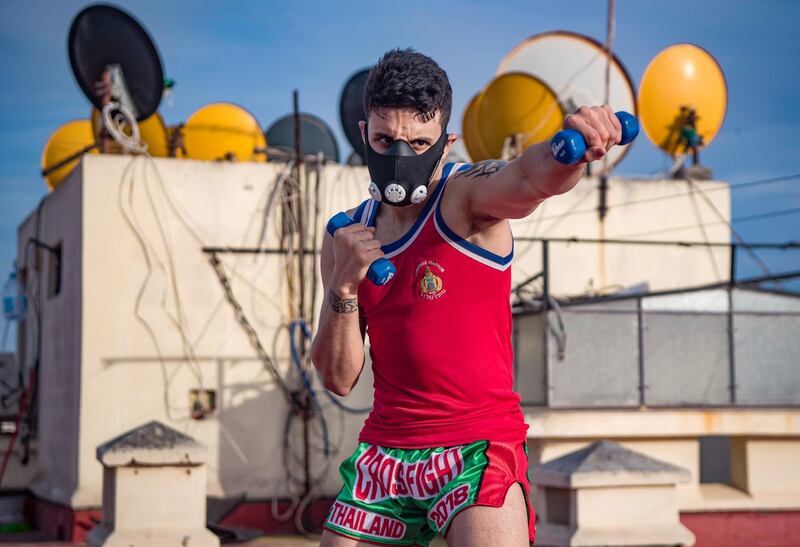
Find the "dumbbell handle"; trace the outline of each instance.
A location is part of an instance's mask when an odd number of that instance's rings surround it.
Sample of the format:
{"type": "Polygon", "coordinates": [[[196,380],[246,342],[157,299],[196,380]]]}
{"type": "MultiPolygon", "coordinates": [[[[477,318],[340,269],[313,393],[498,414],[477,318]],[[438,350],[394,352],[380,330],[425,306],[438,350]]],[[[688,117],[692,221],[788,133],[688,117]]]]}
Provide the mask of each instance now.
{"type": "MultiPolygon", "coordinates": [[[[569,129],[565,129],[557,133],[551,140],[551,148],[554,158],[561,163],[569,165],[577,163],[584,155],[586,151],[586,144],[582,135],[577,131],[569,129]]],[[[619,111],[616,115],[622,127],[622,137],[619,144],[624,145],[633,141],[637,136],[639,132],[639,124],[637,118],[627,112],[619,111]]]]}
{"type": "MultiPolygon", "coordinates": [[[[396,268],[387,258],[379,258],[372,263],[369,268],[367,274],[367,278],[376,285],[383,285],[389,282],[396,273],[396,268]]],[[[332,236],[338,229],[357,223],[346,212],[340,212],[335,215],[328,221],[327,228],[328,233],[332,236]]]]}

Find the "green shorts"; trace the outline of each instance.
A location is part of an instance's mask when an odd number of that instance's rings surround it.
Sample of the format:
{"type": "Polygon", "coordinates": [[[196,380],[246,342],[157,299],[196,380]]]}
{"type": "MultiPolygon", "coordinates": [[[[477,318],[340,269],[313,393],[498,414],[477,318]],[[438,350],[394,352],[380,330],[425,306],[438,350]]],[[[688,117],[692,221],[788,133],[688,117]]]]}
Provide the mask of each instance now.
{"type": "Polygon", "coordinates": [[[427,546],[438,533],[446,535],[455,515],[471,506],[502,507],[509,488],[517,482],[522,486],[528,510],[528,527],[531,544],[535,537],[535,514],[530,502],[530,488],[526,443],[477,441],[466,445],[425,449],[407,449],[385,448],[361,442],[353,455],[340,464],[340,472],[344,485],[328,514],[324,527],[331,532],[355,539],[378,544],[427,546]]]}

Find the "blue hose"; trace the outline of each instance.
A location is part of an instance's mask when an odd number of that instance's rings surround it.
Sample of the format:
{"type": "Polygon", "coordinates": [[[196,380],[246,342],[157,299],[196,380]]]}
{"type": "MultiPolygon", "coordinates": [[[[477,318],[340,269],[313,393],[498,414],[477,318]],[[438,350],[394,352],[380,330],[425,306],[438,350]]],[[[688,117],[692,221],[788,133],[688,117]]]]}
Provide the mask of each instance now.
{"type": "MultiPolygon", "coordinates": [[[[342,402],[337,398],[328,390],[324,389],[325,394],[331,402],[333,404],[344,411],[349,413],[358,414],[369,413],[372,409],[372,407],[357,408],[351,407],[342,402]]],[[[297,322],[302,326],[304,334],[309,341],[312,337],[310,330],[307,324],[304,320],[297,320],[292,323],[293,327],[297,322]]],[[[291,335],[292,343],[292,354],[294,359],[296,354],[296,350],[293,344],[294,338],[294,334],[291,335]]],[[[304,382],[308,380],[307,379],[302,371],[304,382]]],[[[296,357],[298,364],[299,362],[299,356],[296,357]]]]}
{"type": "Polygon", "coordinates": [[[290,323],[289,331],[290,337],[290,349],[292,361],[295,365],[314,406],[319,415],[322,428],[324,447],[324,452],[327,457],[330,453],[328,427],[323,412],[315,391],[312,386],[306,373],[302,366],[302,362],[295,343],[295,332],[297,326],[302,326],[304,336],[310,340],[311,336],[310,330],[304,320],[295,320],[290,323]]]}

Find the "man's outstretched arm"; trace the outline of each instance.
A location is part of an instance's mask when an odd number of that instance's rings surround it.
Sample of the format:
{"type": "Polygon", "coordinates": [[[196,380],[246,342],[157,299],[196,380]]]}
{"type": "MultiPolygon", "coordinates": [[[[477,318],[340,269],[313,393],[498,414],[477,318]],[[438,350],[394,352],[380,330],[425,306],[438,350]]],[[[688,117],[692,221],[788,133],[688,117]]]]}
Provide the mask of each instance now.
{"type": "Polygon", "coordinates": [[[462,186],[468,211],[474,218],[495,219],[507,219],[522,218],[532,213],[540,203],[549,197],[567,192],[576,185],[583,173],[586,162],[602,158],[605,153],[621,139],[621,126],[613,112],[608,106],[598,107],[583,107],[565,119],[564,128],[573,129],[581,133],[588,146],[582,162],[575,165],[564,165],[554,159],[548,141],[536,144],[526,149],[519,157],[508,163],[500,161],[481,161],[457,176],[467,181],[472,180],[462,186]]]}

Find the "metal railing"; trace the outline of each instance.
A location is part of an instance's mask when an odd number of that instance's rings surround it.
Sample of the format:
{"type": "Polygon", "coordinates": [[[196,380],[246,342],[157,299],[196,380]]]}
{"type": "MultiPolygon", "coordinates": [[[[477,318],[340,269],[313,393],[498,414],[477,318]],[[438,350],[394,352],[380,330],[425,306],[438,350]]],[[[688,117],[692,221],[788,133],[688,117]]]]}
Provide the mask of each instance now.
{"type": "MultiPolygon", "coordinates": [[[[543,270],[518,286],[514,325],[515,372],[516,384],[525,405],[565,408],[752,406],[800,406],[800,294],[759,288],[764,283],[800,277],[800,271],[742,279],[736,279],[736,254],[741,244],[709,244],[729,247],[731,263],[728,280],[696,287],[557,300],[550,292],[553,273],[549,252],[550,242],[655,245],[709,245],[678,242],[631,242],[624,240],[587,240],[575,239],[541,240],[543,270]],[[520,296],[519,289],[539,282],[537,294],[526,300],[520,296]]],[[[793,249],[800,248],[795,242],[786,244],[757,244],[750,248],[793,249]]]]}

